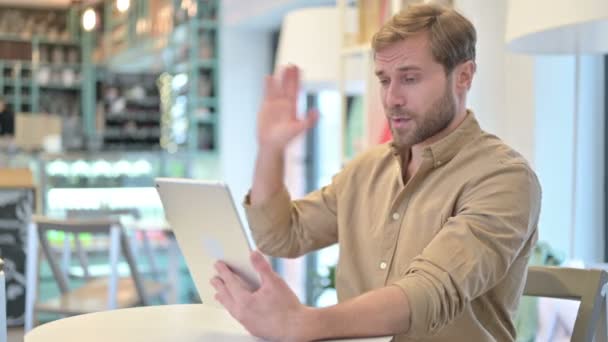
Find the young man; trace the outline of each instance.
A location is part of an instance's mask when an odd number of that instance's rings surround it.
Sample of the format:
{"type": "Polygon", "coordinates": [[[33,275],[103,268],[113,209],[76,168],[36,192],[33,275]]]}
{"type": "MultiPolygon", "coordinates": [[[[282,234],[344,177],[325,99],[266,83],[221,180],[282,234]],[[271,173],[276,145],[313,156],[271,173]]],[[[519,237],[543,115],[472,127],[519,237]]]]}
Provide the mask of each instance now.
{"type": "Polygon", "coordinates": [[[221,262],[216,265],[219,274],[211,281],[217,291],[216,298],[254,335],[276,341],[303,341],[337,337],[395,335],[395,341],[515,341],[515,332],[512,319],[523,290],[529,254],[536,240],[541,191],[536,176],[523,158],[495,137],[481,130],[472,112],[466,110],[466,97],[474,75],[476,32],[471,23],[455,11],[433,5],[412,6],[393,18],[373,37],[376,74],[381,85],[381,97],[393,137],[392,143],[372,148],[346,166],[328,186],[296,201],[291,200],[283,185],[284,151],[289,141],[313,125],[317,115],[311,112],[305,120],[297,119],[295,111],[299,76],[296,67],[288,67],[280,77],[269,77],[266,82],[266,94],[259,113],[258,134],[259,151],[252,190],[246,201],[247,214],[258,248],[271,256],[295,257],[337,242],[341,248],[336,278],[339,304],[326,308],[312,308],[303,306],[258,252],[252,254],[252,261],[261,276],[261,287],[254,292],[221,262]]]}

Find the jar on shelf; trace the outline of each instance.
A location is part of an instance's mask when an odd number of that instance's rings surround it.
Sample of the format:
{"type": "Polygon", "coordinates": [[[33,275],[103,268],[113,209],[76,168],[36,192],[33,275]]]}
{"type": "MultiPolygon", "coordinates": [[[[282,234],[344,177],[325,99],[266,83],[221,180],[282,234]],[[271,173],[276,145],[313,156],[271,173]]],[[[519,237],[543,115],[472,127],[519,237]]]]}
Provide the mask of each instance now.
{"type": "Polygon", "coordinates": [[[56,46],[52,48],[51,62],[54,64],[63,64],[65,63],[64,52],[62,47],[60,46],[56,46]]]}
{"type": "Polygon", "coordinates": [[[44,66],[39,68],[36,74],[36,82],[41,85],[45,85],[49,83],[51,76],[51,72],[49,67],[44,66]]]}
{"type": "Polygon", "coordinates": [[[49,51],[48,46],[44,45],[40,45],[38,49],[39,62],[42,63],[49,63],[50,61],[49,51]]]}
{"type": "Polygon", "coordinates": [[[200,97],[210,97],[212,93],[212,83],[209,76],[205,74],[202,74],[199,80],[199,87],[198,92],[200,97]]]}
{"type": "Polygon", "coordinates": [[[214,48],[213,43],[211,37],[207,34],[205,34],[201,36],[199,52],[199,55],[201,59],[209,59],[213,58],[214,54],[214,48]]]}
{"type": "Polygon", "coordinates": [[[73,70],[69,68],[65,68],[62,72],[62,85],[70,87],[71,86],[75,84],[75,77],[74,70],[73,70]]]}
{"type": "Polygon", "coordinates": [[[77,64],[80,62],[79,59],[79,53],[78,48],[71,48],[68,50],[67,57],[67,62],[70,64],[77,64]]]}

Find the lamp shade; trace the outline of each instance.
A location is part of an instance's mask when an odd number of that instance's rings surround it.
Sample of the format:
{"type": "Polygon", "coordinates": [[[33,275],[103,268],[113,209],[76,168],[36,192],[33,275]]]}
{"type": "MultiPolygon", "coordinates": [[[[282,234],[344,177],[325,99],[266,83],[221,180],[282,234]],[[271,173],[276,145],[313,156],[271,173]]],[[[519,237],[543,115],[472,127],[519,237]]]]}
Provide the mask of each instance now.
{"type": "Polygon", "coordinates": [[[301,68],[302,82],[304,88],[317,90],[331,88],[336,88],[338,77],[341,45],[339,12],[336,6],[330,7],[317,7],[300,9],[289,12],[285,17],[282,24],[275,67],[278,68],[287,64],[294,64],[301,68]]]}
{"type": "Polygon", "coordinates": [[[565,54],[588,53],[603,53],[608,51],[608,0],[510,0],[506,33],[506,41],[510,50],[516,52],[539,54],[565,54]]]}

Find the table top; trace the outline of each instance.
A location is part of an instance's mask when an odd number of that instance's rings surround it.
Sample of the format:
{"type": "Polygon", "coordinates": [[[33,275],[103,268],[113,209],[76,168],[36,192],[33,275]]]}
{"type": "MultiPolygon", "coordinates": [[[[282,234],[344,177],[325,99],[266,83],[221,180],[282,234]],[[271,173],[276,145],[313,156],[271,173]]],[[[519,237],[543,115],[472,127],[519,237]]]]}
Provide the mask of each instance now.
{"type": "MultiPolygon", "coordinates": [[[[80,342],[84,340],[91,342],[122,341],[146,342],[177,341],[187,342],[222,341],[251,342],[261,340],[251,336],[245,329],[224,310],[200,304],[184,304],[182,305],[172,305],[152,306],[115,310],[69,317],[41,325],[34,329],[25,336],[25,342],[57,341],[68,342],[80,342]]],[[[361,339],[342,339],[341,342],[355,341],[378,342],[390,342],[390,337],[361,339]]]]}

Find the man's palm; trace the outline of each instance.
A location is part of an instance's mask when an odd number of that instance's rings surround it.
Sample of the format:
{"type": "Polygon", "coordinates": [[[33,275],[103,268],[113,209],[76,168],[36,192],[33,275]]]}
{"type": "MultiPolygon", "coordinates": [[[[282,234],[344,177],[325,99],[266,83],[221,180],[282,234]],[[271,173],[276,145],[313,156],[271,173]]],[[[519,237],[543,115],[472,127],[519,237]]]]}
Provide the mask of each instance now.
{"type": "Polygon", "coordinates": [[[283,150],[291,140],[312,126],[318,117],[315,111],[310,111],[305,119],[299,119],[297,116],[297,101],[299,89],[299,72],[296,66],[288,66],[278,78],[270,76],[266,77],[265,94],[258,116],[258,141],[260,145],[283,150]]]}

